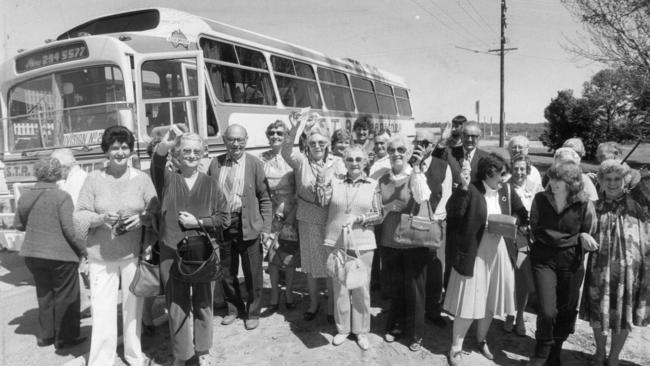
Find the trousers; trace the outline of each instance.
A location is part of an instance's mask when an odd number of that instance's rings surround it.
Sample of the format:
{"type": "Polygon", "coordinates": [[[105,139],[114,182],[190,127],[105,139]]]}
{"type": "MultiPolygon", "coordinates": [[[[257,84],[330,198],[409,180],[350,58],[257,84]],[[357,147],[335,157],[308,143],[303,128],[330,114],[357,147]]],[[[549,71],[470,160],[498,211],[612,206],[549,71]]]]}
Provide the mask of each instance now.
{"type": "Polygon", "coordinates": [[[334,318],[338,333],[346,334],[351,332],[355,334],[367,334],[370,330],[370,322],[371,318],[370,311],[370,279],[374,250],[365,250],[360,252],[360,258],[366,267],[368,279],[367,284],[361,287],[350,290],[338,281],[333,279],[334,313],[334,318]]]}

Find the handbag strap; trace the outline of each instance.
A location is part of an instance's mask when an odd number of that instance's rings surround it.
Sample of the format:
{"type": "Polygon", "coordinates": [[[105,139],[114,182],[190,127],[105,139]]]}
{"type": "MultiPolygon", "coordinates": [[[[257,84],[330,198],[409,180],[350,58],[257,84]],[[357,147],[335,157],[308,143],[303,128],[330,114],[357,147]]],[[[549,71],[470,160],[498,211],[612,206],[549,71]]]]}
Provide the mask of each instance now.
{"type": "Polygon", "coordinates": [[[417,203],[413,197],[411,197],[410,201],[412,202],[411,206],[410,219],[414,216],[419,216],[419,215],[422,210],[422,204],[426,204],[427,209],[428,217],[430,221],[433,221],[433,215],[430,203],[428,199],[424,201],[420,204],[417,203]],[[418,215],[416,215],[415,210],[416,206],[419,206],[419,210],[418,215]]]}
{"type": "Polygon", "coordinates": [[[201,230],[203,234],[205,234],[207,238],[208,238],[213,249],[217,249],[219,246],[215,238],[212,237],[206,228],[201,221],[197,219],[197,221],[201,230]]]}
{"type": "Polygon", "coordinates": [[[35,206],[38,201],[41,197],[47,190],[45,189],[38,194],[26,212],[25,219],[23,220],[24,222],[24,227],[27,227],[29,216],[32,210],[35,206]]]}
{"type": "MultiPolygon", "coordinates": [[[[351,227],[347,225],[343,227],[343,239],[344,251],[347,257],[347,252],[350,248],[351,236],[351,227]]],[[[360,258],[360,251],[359,251],[357,246],[355,244],[354,251],[357,258],[360,258]]]]}

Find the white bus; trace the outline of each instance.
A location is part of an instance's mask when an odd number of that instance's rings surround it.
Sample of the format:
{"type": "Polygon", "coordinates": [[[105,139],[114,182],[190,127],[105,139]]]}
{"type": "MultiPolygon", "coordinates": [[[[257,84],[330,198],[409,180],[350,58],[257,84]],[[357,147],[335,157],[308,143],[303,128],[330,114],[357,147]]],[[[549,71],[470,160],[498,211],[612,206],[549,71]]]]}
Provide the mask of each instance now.
{"type": "Polygon", "coordinates": [[[148,165],[145,150],[156,127],[183,124],[206,139],[212,154],[224,149],[220,131],[237,122],[249,131],[249,149],[262,149],[268,144],[264,132],[267,125],[277,119],[286,120],[291,111],[309,107],[327,120],[331,131],[338,128],[351,129],[353,121],[361,115],[371,115],[376,129],[384,128],[410,135],[415,133],[408,88],[401,78],[351,59],[336,59],[308,49],[202,17],[171,9],[152,8],[109,15],[86,22],[67,31],[43,46],[21,52],[4,62],[0,69],[0,109],[2,113],[2,155],[7,183],[33,182],[32,165],[38,157],[61,147],[70,147],[86,169],[92,169],[104,161],[99,144],[103,130],[108,126],[118,124],[129,127],[137,137],[136,149],[139,157],[148,165]]]}

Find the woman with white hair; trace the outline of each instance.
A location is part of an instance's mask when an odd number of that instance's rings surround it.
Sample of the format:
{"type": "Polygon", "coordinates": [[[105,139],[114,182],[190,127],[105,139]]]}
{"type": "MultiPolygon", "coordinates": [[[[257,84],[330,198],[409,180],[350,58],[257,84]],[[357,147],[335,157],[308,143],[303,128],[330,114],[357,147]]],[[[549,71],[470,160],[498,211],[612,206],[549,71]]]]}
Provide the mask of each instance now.
{"type": "MultiPolygon", "coordinates": [[[[565,146],[557,149],[554,155],[554,164],[566,162],[573,162],[580,165],[581,161],[581,156],[573,147],[569,147],[565,146]]],[[[582,176],[583,185],[583,189],[587,196],[590,201],[594,201],[598,200],[598,192],[594,184],[587,174],[583,173],[582,176]]],[[[548,182],[548,176],[546,176],[543,181],[543,185],[546,189],[548,182]]],[[[582,143],[580,139],[570,139],[566,141],[572,140],[576,140],[582,143]]],[[[582,150],[584,153],[584,146],[582,150]]]]}
{"type": "MultiPolygon", "coordinates": [[[[529,154],[530,140],[525,136],[521,135],[518,135],[511,137],[508,143],[508,150],[511,160],[517,155],[521,155],[528,156],[529,154]]],[[[542,182],[541,176],[537,168],[531,164],[529,164],[529,168],[530,172],[526,177],[525,183],[525,187],[530,190],[536,189],[537,186],[541,186],[542,182]]]]}
{"type": "MultiPolygon", "coordinates": [[[[283,158],[291,167],[295,174],[298,203],[296,215],[300,240],[301,270],[307,274],[307,282],[310,299],[310,304],[304,315],[304,319],[309,321],[315,318],[319,308],[318,278],[327,278],[329,293],[333,292],[331,280],[327,277],[326,262],[329,251],[322,245],[325,238],[325,225],[327,221],[327,208],[321,205],[320,200],[322,191],[317,187],[327,185],[335,175],[345,175],[345,167],[341,159],[329,153],[328,148],[330,143],[329,134],[326,128],[317,122],[305,129],[306,139],[305,153],[294,151],[293,146],[296,135],[302,122],[300,114],[294,112],[289,117],[291,128],[283,143],[281,153],[283,158]]],[[[328,321],[333,323],[333,296],[328,297],[328,321]]]]}
{"type": "Polygon", "coordinates": [[[587,268],[580,315],[582,319],[590,322],[596,342],[595,365],[601,365],[605,361],[607,337],[611,332],[611,345],[607,365],[618,365],[619,355],[633,326],[646,326],[650,321],[650,249],[648,243],[648,225],[641,207],[626,190],[626,182],[630,177],[630,167],[618,160],[611,159],[602,162],[598,171],[598,178],[603,194],[602,199],[596,203],[596,212],[598,220],[598,229],[594,236],[601,246],[595,251],[590,253],[587,268]]]}

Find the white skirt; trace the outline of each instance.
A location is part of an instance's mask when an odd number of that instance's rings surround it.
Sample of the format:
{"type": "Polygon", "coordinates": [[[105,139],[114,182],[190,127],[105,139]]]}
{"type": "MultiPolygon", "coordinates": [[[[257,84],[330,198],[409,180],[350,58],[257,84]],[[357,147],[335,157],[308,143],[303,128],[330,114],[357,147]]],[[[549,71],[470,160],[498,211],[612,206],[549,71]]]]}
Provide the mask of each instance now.
{"type": "Polygon", "coordinates": [[[515,284],[514,271],[510,261],[505,241],[501,237],[485,232],[479,246],[472,277],[461,275],[452,267],[443,307],[451,314],[457,317],[469,319],[482,319],[488,316],[499,316],[512,315],[516,314],[515,299],[515,284]]]}

